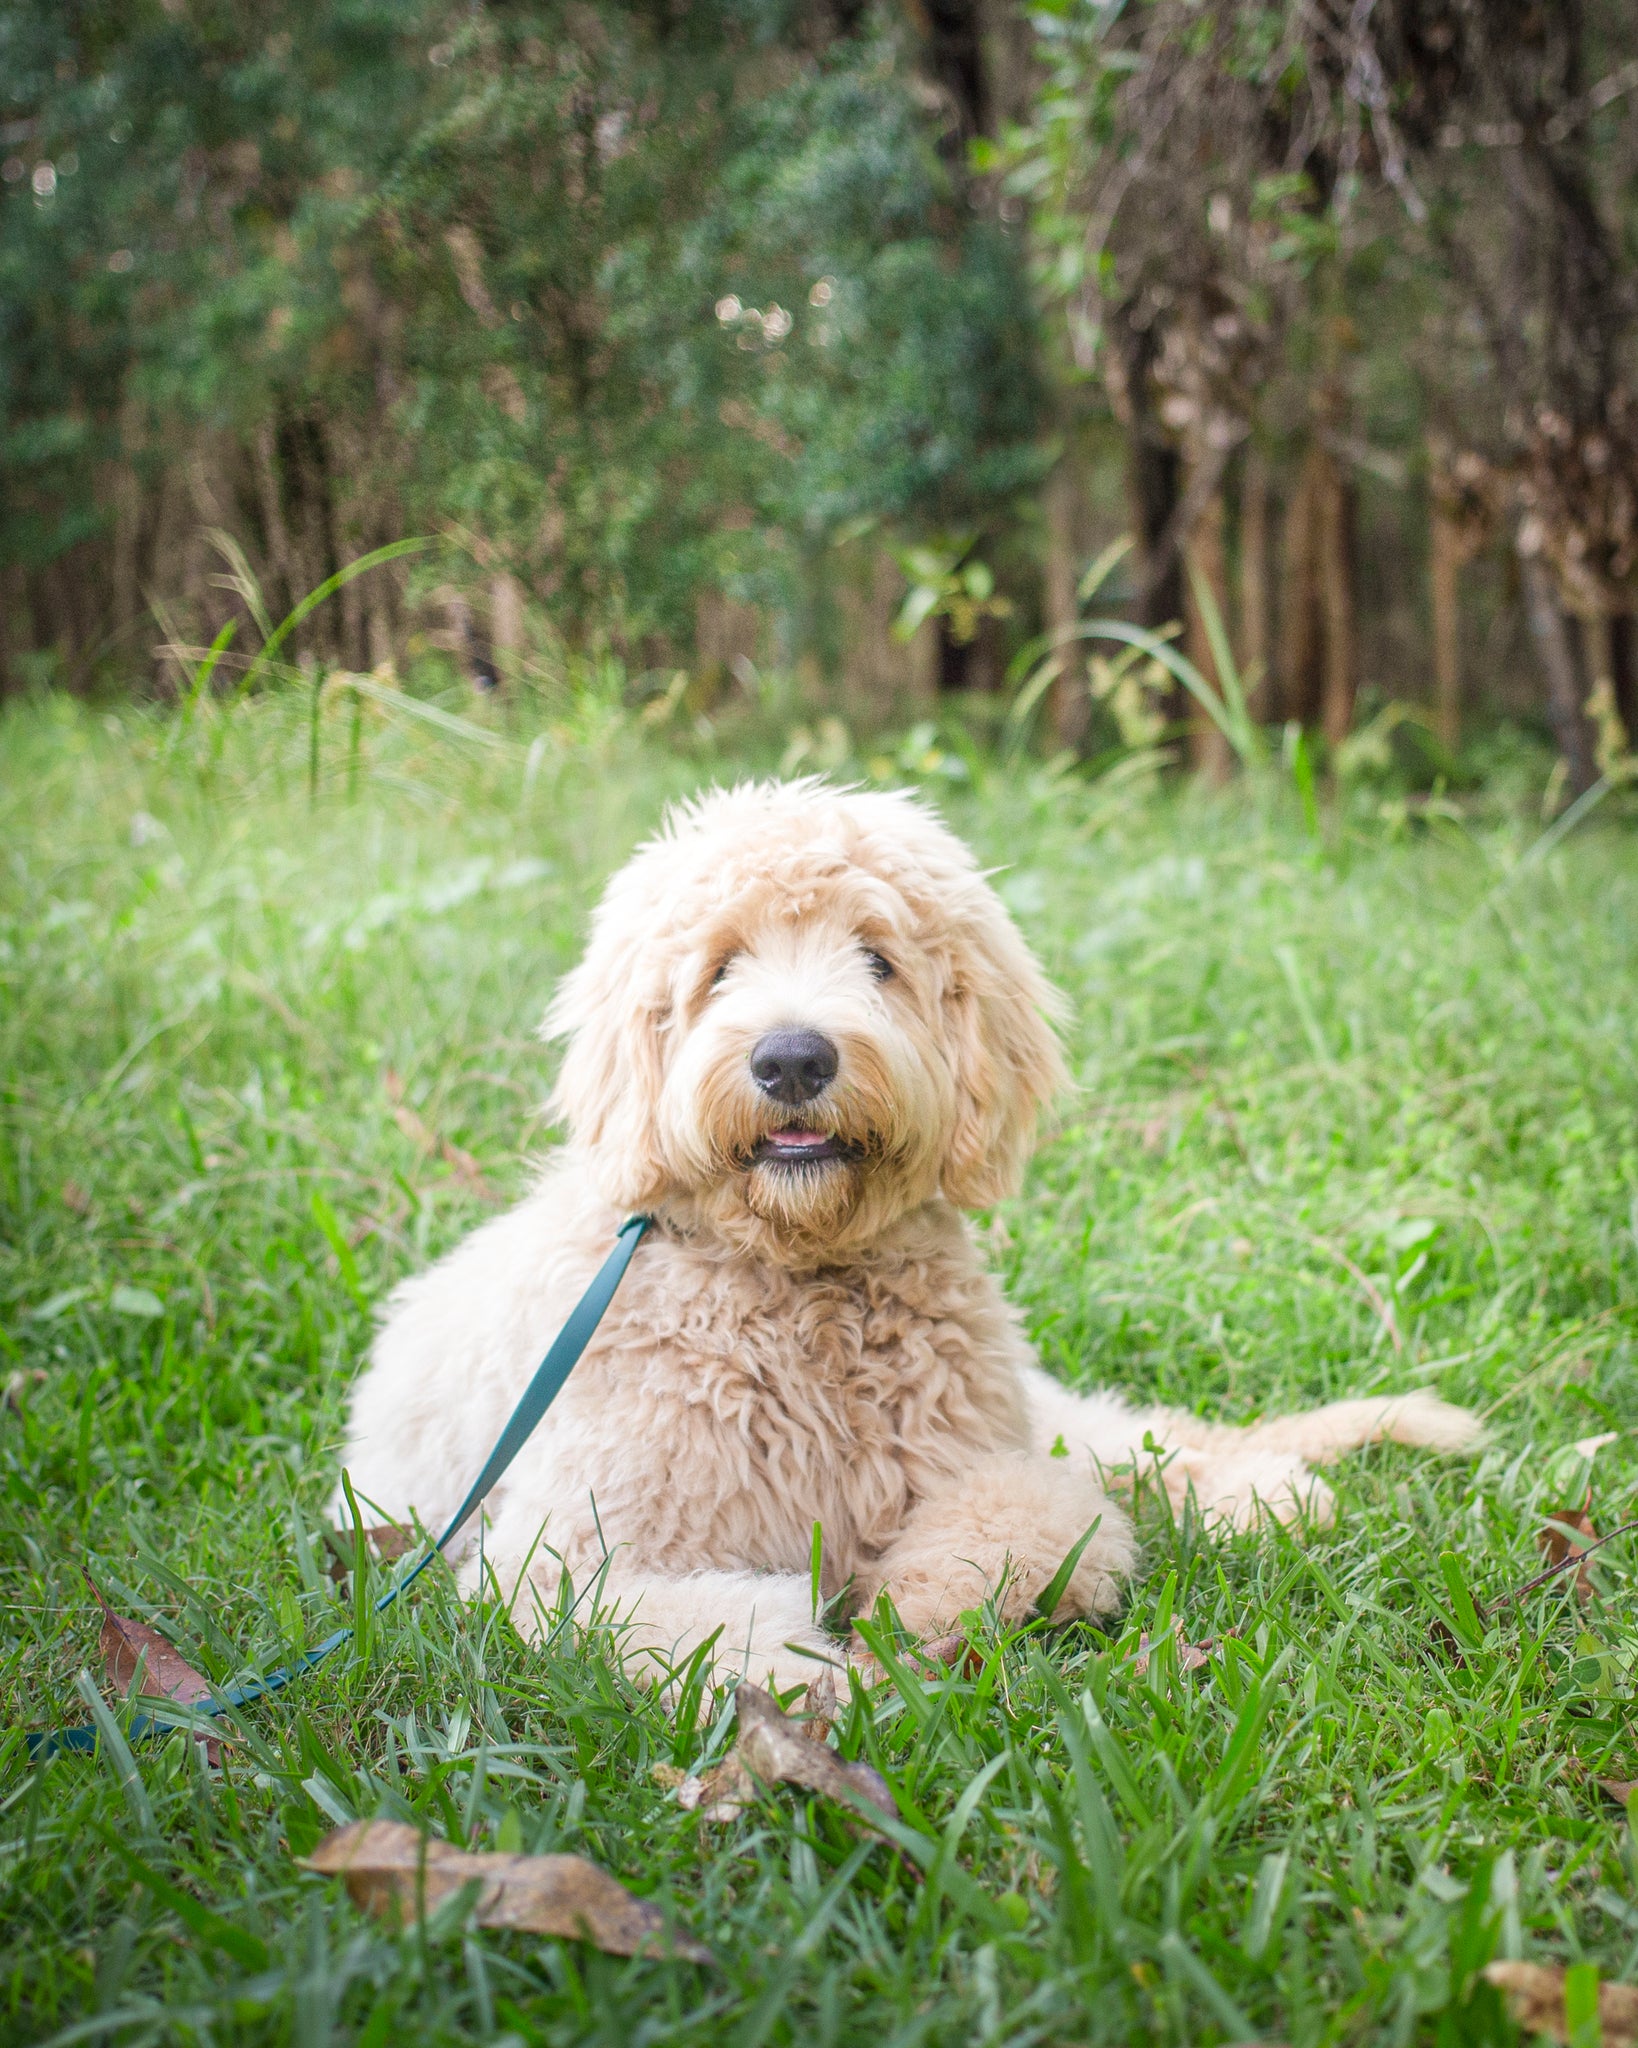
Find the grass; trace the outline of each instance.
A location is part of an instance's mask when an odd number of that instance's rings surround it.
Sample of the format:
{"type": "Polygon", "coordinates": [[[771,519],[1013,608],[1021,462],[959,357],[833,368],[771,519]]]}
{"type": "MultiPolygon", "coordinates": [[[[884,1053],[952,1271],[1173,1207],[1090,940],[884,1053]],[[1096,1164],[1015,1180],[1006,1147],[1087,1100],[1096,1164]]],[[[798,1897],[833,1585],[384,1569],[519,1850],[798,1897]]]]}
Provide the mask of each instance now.
{"type": "Polygon", "coordinates": [[[493,725],[440,729],[375,700],[311,700],[175,717],[33,706],[0,725],[0,1342],[15,1391],[0,1419],[0,1556],[7,1612],[0,1767],[0,2037],[19,2041],[700,2044],[1487,2041],[1511,2032],[1478,1967],[1504,1953],[1638,1974],[1638,1856],[1597,1776],[1637,1777],[1638,1578],[1629,1541],[1602,1551],[1591,1605],[1553,1584],[1475,1626],[1466,1607],[1530,1576],[1543,1517],[1591,1492],[1607,1529],[1638,1504],[1638,1460],[1626,1436],[1585,1460],[1575,1440],[1638,1425],[1637,881],[1630,828],[1605,812],[1537,862],[1519,864],[1540,823],[1498,801],[1407,834],[1360,810],[1310,837],[1294,800],[1157,796],[1119,776],[1086,785],[1022,766],[937,785],[1072,1001],[1077,1094],[1017,1200],[982,1228],[1051,1368],[1239,1418],[1354,1391],[1426,1385],[1492,1412],[1495,1446],[1476,1464],[1379,1450],[1342,1468],[1338,1528],[1314,1541],[1216,1539],[1145,1509],[1146,1573],[1113,1629],[986,1640],[982,1671],[854,1698],[840,1740],[885,1771],[924,1847],[920,1876],[823,1805],[783,1790],[725,1829],[681,1812],[655,1766],[691,1766],[730,1739],[723,1713],[680,1728],[591,1648],[524,1646],[494,1611],[463,1609],[440,1573],[297,1691],[249,1710],[227,1769],[213,1776],[186,1741],[29,1766],[19,1729],[84,1716],[75,1676],[98,1668],[96,1616],[80,1568],[219,1679],[273,1663],[351,1616],[354,1591],[321,1571],[321,1518],[345,1391],[384,1291],[524,1185],[549,1063],[532,1030],[602,881],[672,793],[712,772],[685,747],[644,746],[613,712],[535,737],[493,725]],[[716,1972],[471,1928],[458,1912],[394,1934],[293,1860],[339,1819],[383,1812],[468,1842],[584,1851],[682,1917],[720,1956],[716,1972]],[[1171,1622],[1221,1645],[1205,1672],[1179,1669],[1171,1622]]]}

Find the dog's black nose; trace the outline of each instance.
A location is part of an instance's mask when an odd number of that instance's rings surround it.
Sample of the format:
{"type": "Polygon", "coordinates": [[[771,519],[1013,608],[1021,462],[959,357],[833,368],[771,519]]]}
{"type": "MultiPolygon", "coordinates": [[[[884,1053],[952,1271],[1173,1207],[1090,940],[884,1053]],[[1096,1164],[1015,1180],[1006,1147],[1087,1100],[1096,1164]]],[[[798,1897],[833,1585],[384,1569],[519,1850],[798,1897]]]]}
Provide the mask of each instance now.
{"type": "Polygon", "coordinates": [[[812,1100],[822,1093],[838,1072],[839,1056],[832,1042],[813,1030],[780,1030],[766,1034],[753,1049],[750,1060],[751,1073],[762,1091],[773,1100],[793,1105],[812,1100]]]}

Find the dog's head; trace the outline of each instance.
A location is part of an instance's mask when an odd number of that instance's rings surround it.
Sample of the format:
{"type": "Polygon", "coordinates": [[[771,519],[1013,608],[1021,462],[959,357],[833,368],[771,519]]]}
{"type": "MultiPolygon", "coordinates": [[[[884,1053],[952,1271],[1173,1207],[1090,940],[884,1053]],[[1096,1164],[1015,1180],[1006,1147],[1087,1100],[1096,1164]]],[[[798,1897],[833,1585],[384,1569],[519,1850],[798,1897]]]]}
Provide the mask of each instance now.
{"type": "Polygon", "coordinates": [[[904,794],[844,792],[809,780],[716,792],[678,811],[607,885],[584,959],[559,990],[546,1029],[569,1040],[554,1101],[609,1201],[625,1209],[662,1211],[684,1227],[785,1264],[825,1263],[868,1247],[895,1218],[940,1193],[959,1206],[986,1206],[1017,1186],[1040,1108],[1065,1078],[1050,1020],[1058,999],[968,852],[930,813],[904,794]]]}

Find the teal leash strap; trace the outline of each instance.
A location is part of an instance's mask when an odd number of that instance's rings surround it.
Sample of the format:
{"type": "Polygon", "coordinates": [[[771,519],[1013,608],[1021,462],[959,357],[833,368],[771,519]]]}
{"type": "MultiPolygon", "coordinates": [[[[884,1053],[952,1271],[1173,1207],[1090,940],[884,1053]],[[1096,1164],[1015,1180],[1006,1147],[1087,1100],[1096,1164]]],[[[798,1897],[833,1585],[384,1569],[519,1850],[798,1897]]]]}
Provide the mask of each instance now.
{"type": "MultiPolygon", "coordinates": [[[[605,1261],[553,1341],[469,1491],[443,1531],[407,1573],[373,1603],[377,1614],[394,1605],[455,1537],[506,1472],[561,1391],[600,1324],[636,1250],[654,1219],[642,1214],[626,1219],[605,1261]]],[[[281,1691],[313,1669],[353,1638],[353,1628],[340,1628],[290,1664],[217,1695],[195,1711],[213,1717],[281,1691]]],[[[29,1732],[26,1740],[31,1761],[65,1752],[93,1752],[99,1739],[95,1725],[29,1732]]],[[[190,1725],[154,1715],[134,1715],[126,1732],[134,1740],[171,1734],[190,1725]]]]}

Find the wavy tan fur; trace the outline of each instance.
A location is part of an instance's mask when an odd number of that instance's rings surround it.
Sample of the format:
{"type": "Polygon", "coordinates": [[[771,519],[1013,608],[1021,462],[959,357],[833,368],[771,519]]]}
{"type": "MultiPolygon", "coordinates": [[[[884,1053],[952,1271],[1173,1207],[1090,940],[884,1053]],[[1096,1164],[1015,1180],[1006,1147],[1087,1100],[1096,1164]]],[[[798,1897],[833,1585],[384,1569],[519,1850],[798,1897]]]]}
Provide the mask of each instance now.
{"type": "Polygon", "coordinates": [[[1109,1612],[1136,1562],[1130,1521],[1117,1492],[1148,1464],[1171,1495],[1230,1525],[1329,1513],[1330,1497],[1310,1467],[1381,1436],[1450,1450],[1476,1440],[1473,1418],[1421,1394],[1339,1404],[1244,1430],[1064,1387],[1042,1372],[960,1215],[1017,1189],[1041,1110],[1066,1083],[1053,1027],[1062,1005],[966,849],[915,800],[804,781],[717,791],[684,808],[607,884],[583,958],[553,1000],[547,1030],[567,1042],[554,1103],[569,1136],[529,1196],[395,1292],[353,1399],[345,1457],[356,1490],[385,1513],[439,1526],[459,1500],[546,1346],[600,1263],[624,1214],[642,1208],[657,1218],[608,1315],[555,1406],[490,1501],[484,1555],[525,1629],[541,1631],[569,1583],[583,1602],[595,1582],[633,1669],[667,1669],[713,1639],[717,1667],[789,1687],[841,1652],[810,1611],[812,1525],[822,1524],[827,1593],[849,1586],[856,1605],[886,1592],[913,1630],[940,1632],[989,1594],[1025,1615],[1080,1535],[1097,1525],[1060,1602],[1059,1617],[1109,1612]],[[751,1159],[758,1142],[793,1119],[754,1085],[749,1054],[764,1033],[785,1027],[822,1031],[840,1053],[835,1081],[798,1119],[851,1147],[843,1157],[797,1166],[751,1159]]]}

